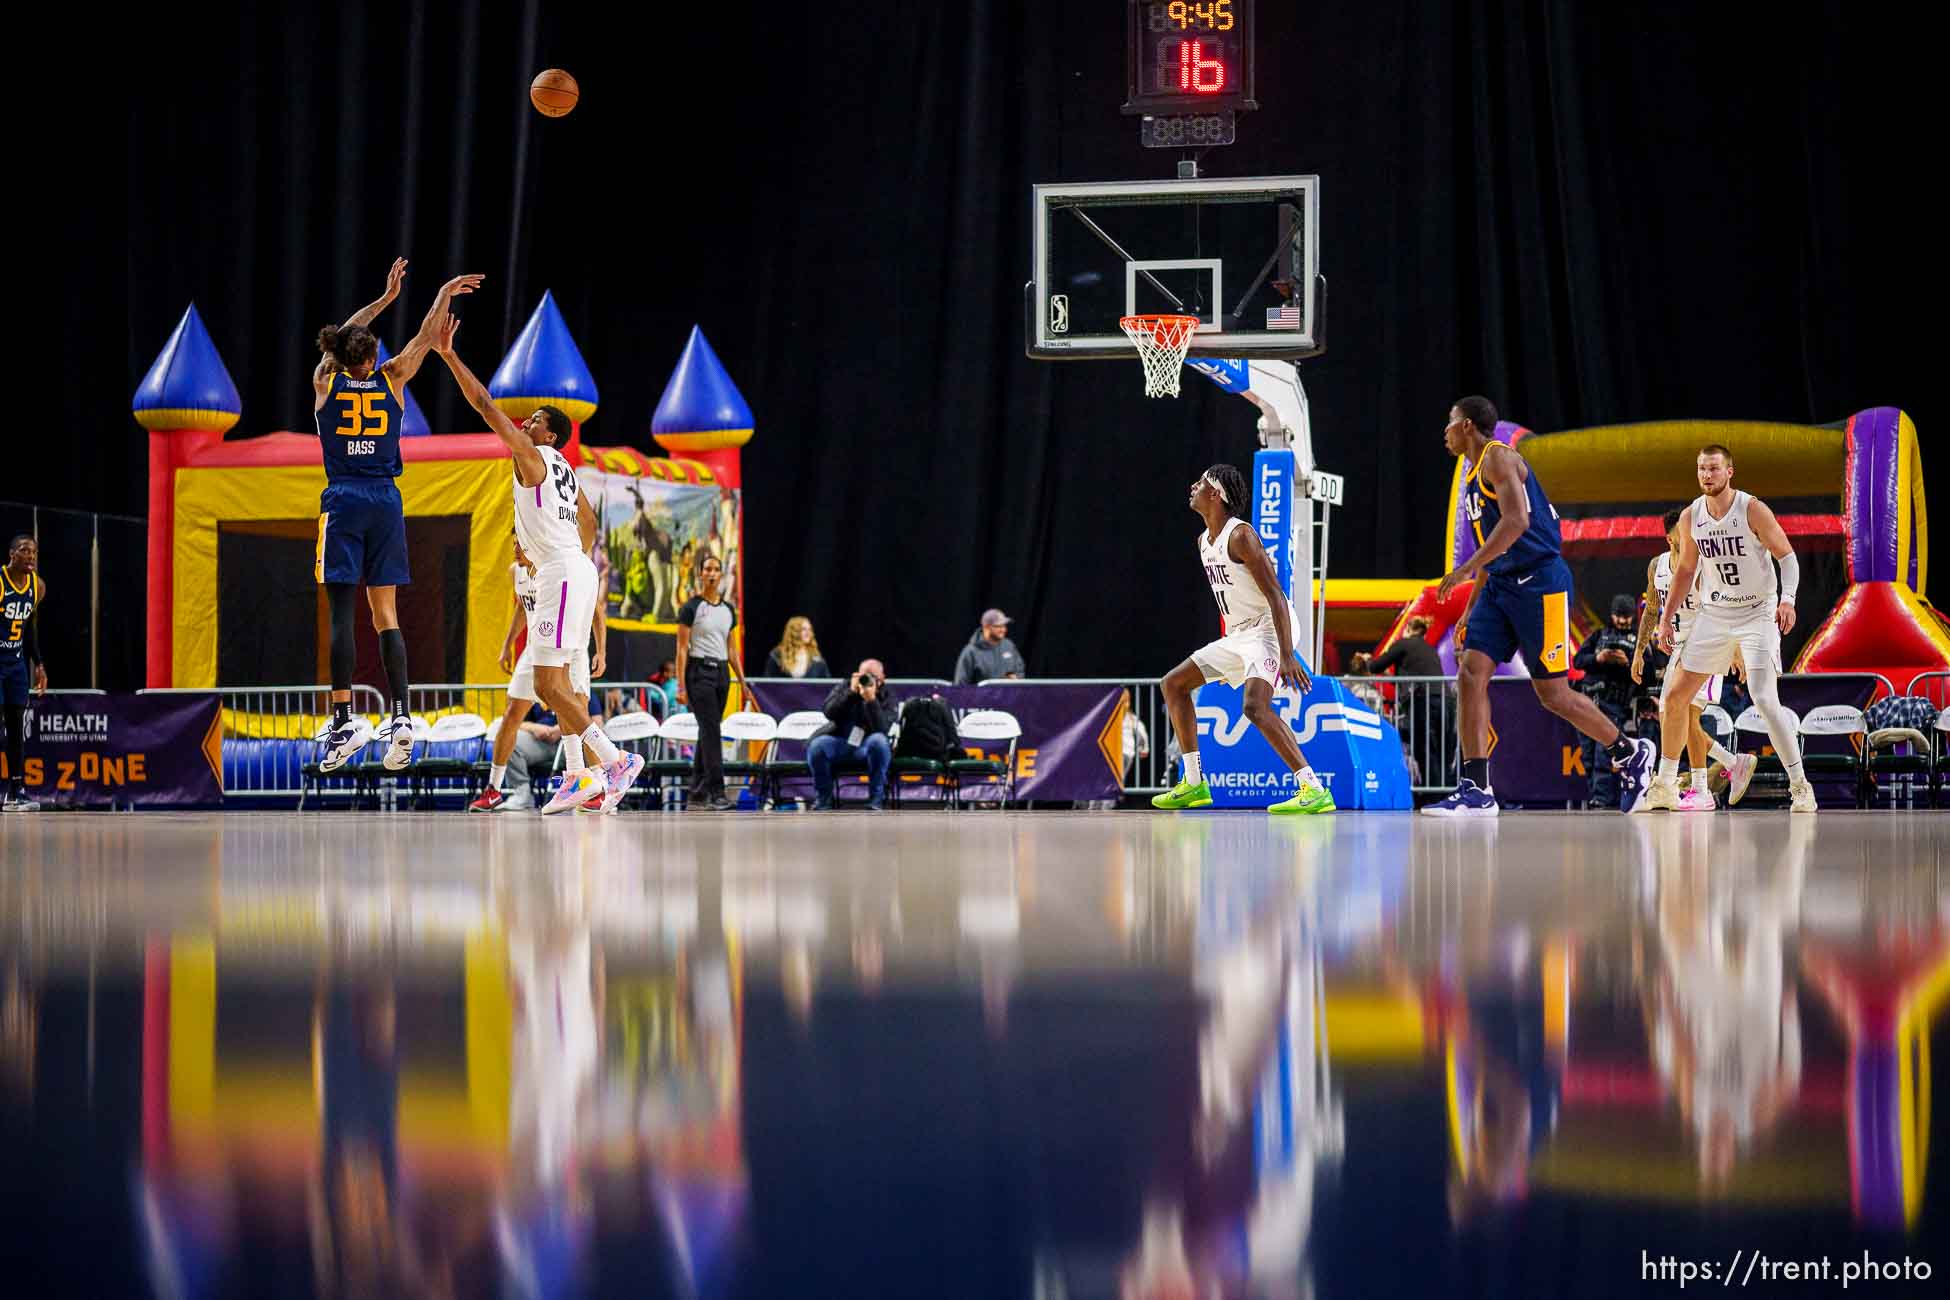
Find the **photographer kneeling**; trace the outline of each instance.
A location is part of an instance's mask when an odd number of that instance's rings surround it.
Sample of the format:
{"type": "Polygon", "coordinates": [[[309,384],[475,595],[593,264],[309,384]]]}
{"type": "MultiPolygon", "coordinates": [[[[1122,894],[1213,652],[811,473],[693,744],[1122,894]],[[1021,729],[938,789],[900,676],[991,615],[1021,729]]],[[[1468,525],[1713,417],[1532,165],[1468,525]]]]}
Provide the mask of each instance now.
{"type": "Polygon", "coordinates": [[[834,687],[823,705],[828,724],[808,745],[808,759],[816,789],[815,810],[831,810],[834,806],[834,770],[837,765],[865,763],[869,778],[868,810],[884,811],[887,779],[893,753],[888,734],[895,711],[885,692],[885,669],[877,659],[865,659],[850,678],[834,687]]]}

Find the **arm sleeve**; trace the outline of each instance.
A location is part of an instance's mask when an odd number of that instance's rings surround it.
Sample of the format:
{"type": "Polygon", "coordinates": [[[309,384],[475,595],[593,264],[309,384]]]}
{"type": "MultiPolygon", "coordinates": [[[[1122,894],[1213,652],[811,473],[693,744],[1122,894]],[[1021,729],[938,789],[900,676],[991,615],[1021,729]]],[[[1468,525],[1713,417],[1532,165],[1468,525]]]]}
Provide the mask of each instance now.
{"type": "Polygon", "coordinates": [[[1370,675],[1378,675],[1399,664],[1404,660],[1407,650],[1407,637],[1398,639],[1387,651],[1370,661],[1370,675]]]}
{"type": "Polygon", "coordinates": [[[1780,571],[1780,601],[1792,604],[1796,602],[1800,572],[1797,555],[1792,550],[1778,560],[1780,571]]]}

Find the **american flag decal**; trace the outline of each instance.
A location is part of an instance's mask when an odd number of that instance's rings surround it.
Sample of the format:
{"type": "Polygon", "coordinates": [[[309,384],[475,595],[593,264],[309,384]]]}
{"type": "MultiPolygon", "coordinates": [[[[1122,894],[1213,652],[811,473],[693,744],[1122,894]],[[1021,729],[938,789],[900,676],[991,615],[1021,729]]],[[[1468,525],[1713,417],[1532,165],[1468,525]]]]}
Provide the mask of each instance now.
{"type": "Polygon", "coordinates": [[[1280,307],[1266,309],[1266,330],[1299,330],[1301,326],[1301,312],[1297,306],[1285,305],[1280,307]]]}

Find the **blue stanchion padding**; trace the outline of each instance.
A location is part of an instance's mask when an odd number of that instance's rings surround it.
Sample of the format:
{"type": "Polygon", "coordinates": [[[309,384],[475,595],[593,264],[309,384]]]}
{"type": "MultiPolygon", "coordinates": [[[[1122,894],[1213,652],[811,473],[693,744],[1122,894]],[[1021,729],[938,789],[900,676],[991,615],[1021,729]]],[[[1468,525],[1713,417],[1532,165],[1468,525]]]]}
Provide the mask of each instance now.
{"type": "MultiPolygon", "coordinates": [[[[1397,731],[1334,679],[1317,676],[1304,698],[1286,692],[1275,696],[1275,708],[1293,730],[1306,756],[1343,809],[1400,809],[1410,807],[1410,783],[1397,731]]],[[[1203,771],[1216,807],[1264,807],[1290,797],[1297,789],[1293,774],[1243,713],[1243,689],[1215,682],[1201,687],[1195,699],[1203,771]]]]}

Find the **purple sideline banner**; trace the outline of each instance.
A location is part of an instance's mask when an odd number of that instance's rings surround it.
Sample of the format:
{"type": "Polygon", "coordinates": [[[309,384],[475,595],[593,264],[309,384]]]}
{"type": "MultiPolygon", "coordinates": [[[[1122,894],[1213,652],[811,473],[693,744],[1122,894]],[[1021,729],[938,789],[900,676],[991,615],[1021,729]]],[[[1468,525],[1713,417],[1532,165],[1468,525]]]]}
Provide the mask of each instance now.
{"type": "MultiPolygon", "coordinates": [[[[1014,716],[1022,728],[1016,754],[1016,799],[1064,802],[1113,799],[1121,795],[1121,688],[1109,685],[1031,684],[972,687],[933,687],[896,684],[889,691],[896,704],[918,695],[939,694],[959,718],[977,709],[1004,711],[1014,716]]],[[[759,707],[776,719],[800,710],[820,710],[833,681],[762,682],[753,688],[759,707]]],[[[996,747],[987,756],[1001,759],[1005,747],[996,747]]]]}
{"type": "MultiPolygon", "coordinates": [[[[1582,735],[1567,722],[1543,708],[1527,678],[1495,678],[1489,685],[1492,734],[1489,777],[1500,803],[1542,805],[1582,804],[1589,792],[1589,775],[1581,755],[1582,735]]],[[[1782,702],[1799,716],[1821,705],[1844,704],[1865,709],[1877,686],[1874,678],[1857,674],[1784,674],[1779,685],[1782,702]]],[[[1848,745],[1846,736],[1809,737],[1808,748],[1822,753],[1848,745]]],[[[1838,794],[1840,789],[1831,782],[1817,782],[1818,793],[1838,794]]],[[[1852,788],[1844,802],[1853,803],[1852,788]]]]}
{"type": "Polygon", "coordinates": [[[47,807],[101,807],[118,804],[148,807],[220,806],[222,802],[221,765],[222,724],[219,695],[213,693],[151,694],[51,694],[31,697],[26,714],[24,764],[26,792],[47,807]]]}

